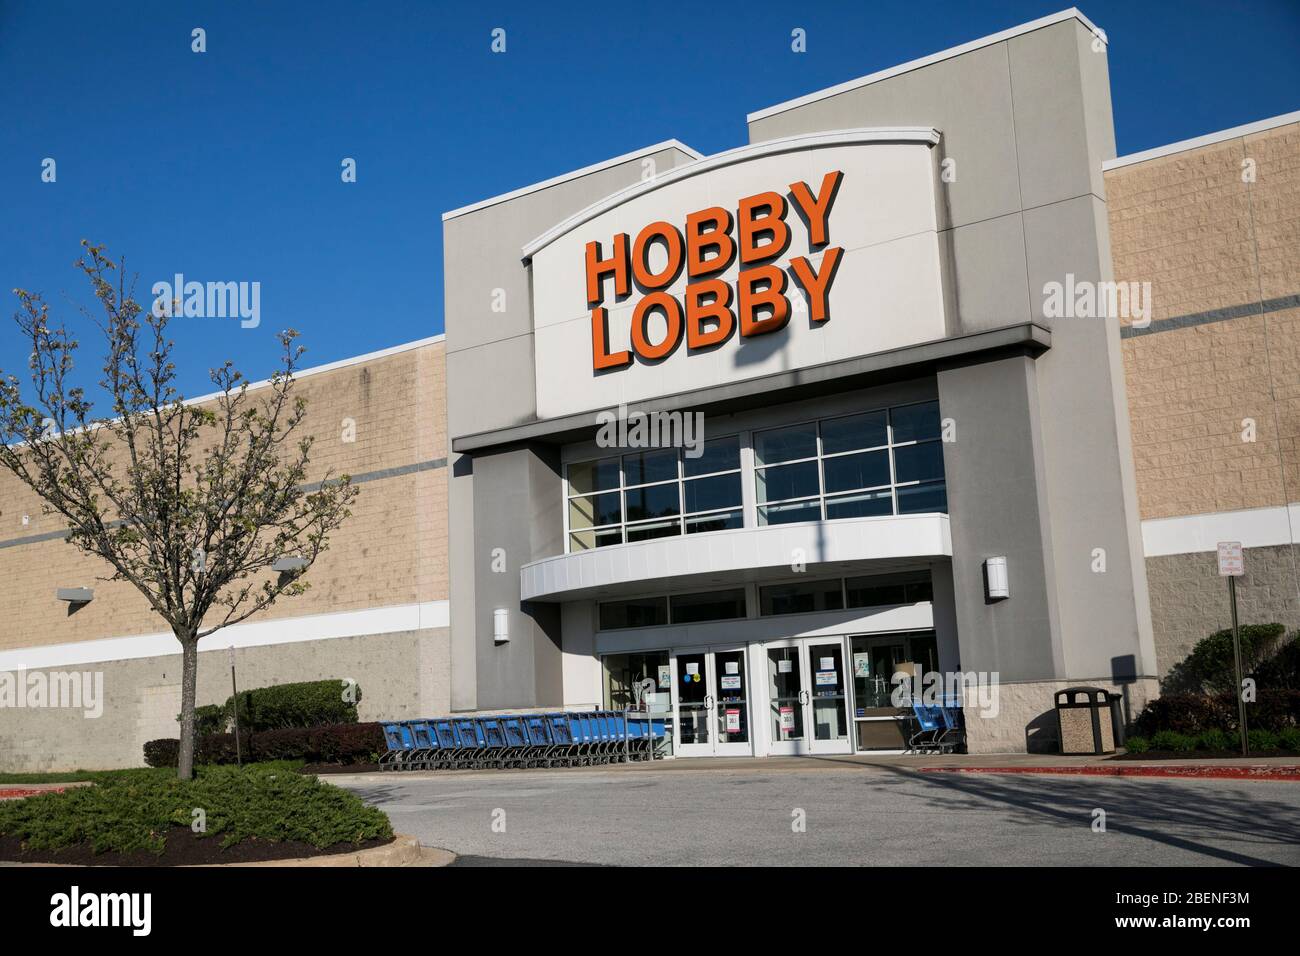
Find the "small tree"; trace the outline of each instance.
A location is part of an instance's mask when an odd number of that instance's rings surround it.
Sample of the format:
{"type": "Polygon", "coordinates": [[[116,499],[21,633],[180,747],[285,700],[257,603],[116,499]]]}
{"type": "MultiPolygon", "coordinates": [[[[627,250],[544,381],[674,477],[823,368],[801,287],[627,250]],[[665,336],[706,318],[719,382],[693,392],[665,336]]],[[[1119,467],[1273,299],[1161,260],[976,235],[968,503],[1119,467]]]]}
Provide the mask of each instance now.
{"type": "Polygon", "coordinates": [[[100,247],[83,242],[85,252],[76,265],[88,278],[107,318],[100,326],[108,345],[99,387],[111,402],[112,416],[93,416],[93,404],[71,378],[78,343],[62,324],[51,327],[48,306],[39,295],[16,289],[21,306],[14,319],[30,343],[31,403],[24,401],[17,377],[0,375],[0,462],[44,500],[44,511],[66,520],[71,544],[106,561],[112,572],[101,580],[130,582],[170,627],[181,646],[183,658],[179,777],[190,780],[193,769],[196,683],[199,641],[226,626],[246,620],[284,595],[299,595],[309,587],[303,576],[328,545],[328,538],[350,514],[348,506],[358,492],[348,477],[329,474],[309,490],[305,485],[313,437],[296,435],[305,413],[305,399],[294,394],[296,364],[303,351],[292,330],[279,334],[283,361],[266,388],[250,394],[247,380],[228,362],[208,372],[218,395],[204,404],[187,404],[175,386],[176,375],[166,331],[170,309],[141,310],[118,267],[100,247]],[[296,569],[276,575],[271,567],[280,557],[302,557],[296,569]]]}

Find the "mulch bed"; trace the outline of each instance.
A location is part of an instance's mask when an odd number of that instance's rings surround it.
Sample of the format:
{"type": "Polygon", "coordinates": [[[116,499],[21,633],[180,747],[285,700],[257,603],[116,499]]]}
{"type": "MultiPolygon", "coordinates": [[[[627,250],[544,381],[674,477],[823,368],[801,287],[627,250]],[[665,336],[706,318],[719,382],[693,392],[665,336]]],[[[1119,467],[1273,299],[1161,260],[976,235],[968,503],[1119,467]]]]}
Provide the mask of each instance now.
{"type": "Polygon", "coordinates": [[[360,763],[347,765],[333,764],[306,764],[301,768],[300,773],[312,775],[346,774],[379,772],[381,767],[376,763],[360,763]]]}
{"type": "MultiPolygon", "coordinates": [[[[1197,750],[1193,752],[1149,751],[1142,753],[1127,753],[1115,755],[1109,759],[1115,760],[1164,760],[1193,761],[1204,759],[1224,759],[1241,758],[1240,750],[1210,751],[1197,750]]],[[[1300,752],[1283,750],[1269,750],[1271,751],[1253,753],[1249,756],[1254,758],[1273,757],[1300,757],[1300,752]]]]}
{"type": "Polygon", "coordinates": [[[224,850],[220,846],[220,835],[201,837],[186,827],[175,827],[167,834],[164,852],[159,856],[146,851],[92,853],[87,845],[56,850],[23,850],[17,837],[0,835],[0,860],[21,863],[53,863],[83,866],[161,867],[226,863],[259,862],[336,854],[383,846],[394,841],[387,839],[374,839],[358,844],[340,843],[322,850],[301,841],[272,842],[250,839],[224,850]]]}

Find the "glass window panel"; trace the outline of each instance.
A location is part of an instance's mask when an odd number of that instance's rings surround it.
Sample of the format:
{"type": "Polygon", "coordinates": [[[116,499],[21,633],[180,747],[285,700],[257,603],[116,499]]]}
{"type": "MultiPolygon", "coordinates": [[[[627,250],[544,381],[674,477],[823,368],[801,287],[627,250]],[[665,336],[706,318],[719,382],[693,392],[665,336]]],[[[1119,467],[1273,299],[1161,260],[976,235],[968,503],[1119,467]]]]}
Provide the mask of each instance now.
{"type": "Polygon", "coordinates": [[[629,486],[676,479],[678,475],[677,465],[678,455],[676,448],[669,448],[643,452],[624,456],[625,485],[629,486]]]}
{"type": "Polygon", "coordinates": [[[755,437],[755,448],[757,464],[763,465],[812,457],[817,454],[817,427],[815,423],[806,424],[758,433],[755,437]]]}
{"type": "Polygon", "coordinates": [[[923,481],[940,480],[944,478],[942,442],[928,442],[921,444],[894,448],[896,481],[900,483],[923,481]]]}
{"type": "Polygon", "coordinates": [[[691,480],[683,482],[684,508],[685,512],[713,511],[739,507],[742,503],[742,493],[741,476],[739,472],[691,480]]]}
{"type": "Polygon", "coordinates": [[[820,493],[817,461],[807,461],[796,464],[765,468],[757,472],[757,485],[758,501],[765,502],[812,496],[820,493]]]}
{"type": "Polygon", "coordinates": [[[763,505],[759,507],[758,512],[760,524],[771,525],[809,521],[820,520],[821,516],[821,506],[819,498],[810,501],[798,502],[780,505],[763,505]]]}
{"type": "Polygon", "coordinates": [[[687,534],[733,529],[737,529],[743,527],[743,512],[739,510],[734,511],[689,517],[685,518],[685,529],[687,534]]]}
{"type": "Polygon", "coordinates": [[[827,497],[826,502],[827,519],[835,519],[889,515],[893,515],[893,496],[889,488],[879,491],[863,492],[835,497],[827,497]]]}
{"type": "Polygon", "coordinates": [[[603,525],[615,524],[621,521],[620,494],[616,491],[591,496],[577,497],[569,499],[569,526],[572,531],[603,525]]]}
{"type": "Polygon", "coordinates": [[[651,651],[649,652],[608,655],[602,658],[606,678],[604,704],[605,708],[619,711],[630,710],[642,712],[646,709],[640,686],[647,679],[655,681],[656,695],[666,697],[671,689],[671,681],[662,682],[660,678],[669,663],[668,651],[651,651]]]}
{"type": "Polygon", "coordinates": [[[928,572],[911,572],[903,574],[854,577],[846,579],[846,603],[848,607],[874,607],[913,603],[930,600],[930,583],[928,572]]]}
{"type": "Polygon", "coordinates": [[[736,589],[683,595],[671,595],[670,600],[672,623],[677,624],[743,618],[745,614],[745,593],[743,589],[736,589]]]}
{"type": "Polygon", "coordinates": [[[579,551],[608,546],[622,543],[622,527],[616,527],[593,531],[589,530],[570,533],[570,551],[579,551]]]}
{"type": "Polygon", "coordinates": [[[777,615],[842,609],[841,583],[839,579],[825,581],[771,585],[760,588],[760,613],[764,615],[777,615]]]}
{"type": "Polygon", "coordinates": [[[672,516],[679,514],[679,485],[675,482],[667,484],[630,489],[626,491],[627,522],[672,516]]]}
{"type": "Polygon", "coordinates": [[[602,630],[663,625],[667,623],[667,597],[651,597],[604,603],[599,604],[599,625],[602,630]]]}
{"type": "Polygon", "coordinates": [[[728,437],[704,441],[701,457],[691,458],[688,451],[684,453],[682,461],[684,476],[689,477],[740,468],[740,445],[738,436],[728,437]]]}
{"type": "Polygon", "coordinates": [[[855,450],[876,447],[887,444],[886,412],[882,410],[859,415],[829,420],[822,422],[822,453],[826,455],[855,450]]]}
{"type": "Polygon", "coordinates": [[[889,410],[893,427],[893,441],[897,443],[939,438],[941,426],[938,402],[929,402],[920,404],[899,407],[889,410]]]}
{"type": "Polygon", "coordinates": [[[897,488],[899,514],[936,512],[947,513],[946,485],[942,482],[897,488]]]}
{"type": "Polygon", "coordinates": [[[587,495],[595,492],[619,488],[619,461],[617,457],[608,459],[570,464],[568,470],[570,493],[587,495]]]}
{"type": "Polygon", "coordinates": [[[887,450],[850,454],[823,460],[825,492],[829,493],[890,484],[889,458],[887,450]]]}
{"type": "Polygon", "coordinates": [[[679,518],[674,520],[635,525],[627,525],[626,530],[627,542],[633,542],[681,534],[681,526],[679,518]]]}

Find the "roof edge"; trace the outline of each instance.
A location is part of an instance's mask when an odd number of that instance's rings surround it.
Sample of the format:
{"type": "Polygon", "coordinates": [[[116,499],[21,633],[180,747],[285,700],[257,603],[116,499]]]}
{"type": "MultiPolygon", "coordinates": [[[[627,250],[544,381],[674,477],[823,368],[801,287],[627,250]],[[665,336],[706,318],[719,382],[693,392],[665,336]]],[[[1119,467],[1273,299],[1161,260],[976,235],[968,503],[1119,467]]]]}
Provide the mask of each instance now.
{"type": "Polygon", "coordinates": [[[1078,8],[1072,7],[1053,14],[892,67],[747,114],[747,124],[811,103],[825,99],[1001,42],[1046,27],[1073,19],[1078,21],[1106,45],[1108,40],[1105,32],[1094,24],[1078,8]]]}
{"type": "Polygon", "coordinates": [[[648,146],[572,171],[443,213],[441,218],[443,222],[504,202],[517,198],[629,161],[671,148],[676,148],[696,160],[703,158],[702,154],[674,138],[648,146]]]}
{"type": "Polygon", "coordinates": [[[1234,139],[1275,128],[1300,122],[1300,110],[1298,110],[1196,137],[1172,143],[1120,157],[1103,161],[1102,170],[1106,171],[1234,139]]]}

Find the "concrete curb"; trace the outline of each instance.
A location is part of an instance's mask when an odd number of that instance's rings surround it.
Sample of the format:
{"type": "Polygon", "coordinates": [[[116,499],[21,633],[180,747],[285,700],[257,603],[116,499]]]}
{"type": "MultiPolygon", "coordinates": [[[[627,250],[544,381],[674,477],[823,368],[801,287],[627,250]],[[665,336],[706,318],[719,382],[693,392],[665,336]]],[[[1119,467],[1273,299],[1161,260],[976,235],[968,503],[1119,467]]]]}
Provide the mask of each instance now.
{"type": "Polygon", "coordinates": [[[1300,766],[1208,766],[1186,765],[1158,766],[1149,765],[1111,766],[1037,766],[1015,767],[930,767],[916,768],[921,773],[965,773],[1103,776],[1155,777],[1193,779],[1223,779],[1291,782],[1300,782],[1300,766]]]}
{"type": "Polygon", "coordinates": [[[394,842],[384,846],[332,855],[258,862],[247,862],[224,864],[205,864],[198,868],[282,867],[440,867],[449,865],[456,860],[456,855],[450,851],[431,847],[423,847],[415,837],[398,834],[394,842]]]}

